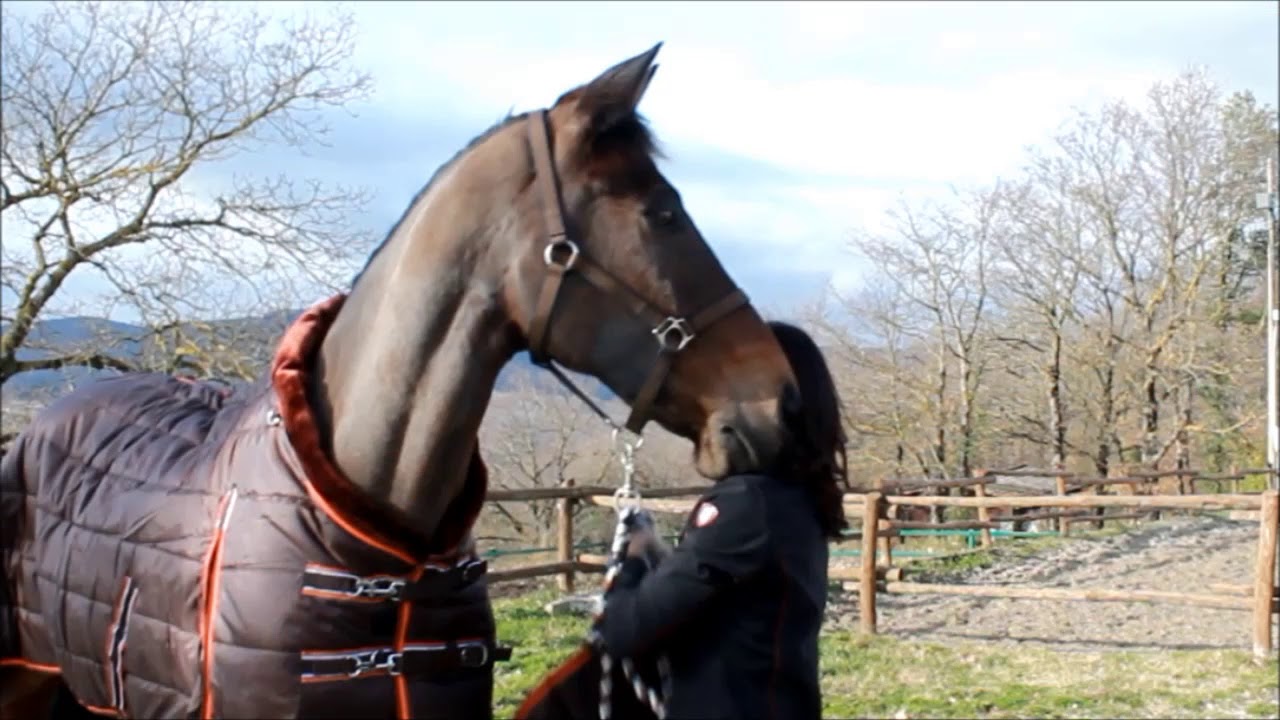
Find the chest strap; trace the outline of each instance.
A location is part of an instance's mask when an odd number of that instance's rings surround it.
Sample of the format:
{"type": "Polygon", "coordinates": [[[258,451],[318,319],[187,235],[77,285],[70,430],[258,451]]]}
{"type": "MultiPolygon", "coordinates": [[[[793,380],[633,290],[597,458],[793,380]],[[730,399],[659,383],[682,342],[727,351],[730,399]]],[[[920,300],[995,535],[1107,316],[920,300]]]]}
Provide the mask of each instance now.
{"type": "Polygon", "coordinates": [[[303,588],[353,598],[383,599],[392,602],[406,601],[411,602],[443,599],[470,586],[487,572],[487,562],[479,559],[468,559],[451,566],[428,565],[418,581],[411,581],[402,576],[392,575],[361,576],[338,569],[317,565],[308,565],[304,571],[303,588]]]}
{"type": "Polygon", "coordinates": [[[445,672],[488,668],[495,662],[510,660],[511,648],[491,645],[483,640],[408,643],[400,653],[391,647],[347,652],[317,651],[303,651],[300,661],[300,674],[304,680],[356,678],[375,673],[410,677],[438,675],[445,672]]]}

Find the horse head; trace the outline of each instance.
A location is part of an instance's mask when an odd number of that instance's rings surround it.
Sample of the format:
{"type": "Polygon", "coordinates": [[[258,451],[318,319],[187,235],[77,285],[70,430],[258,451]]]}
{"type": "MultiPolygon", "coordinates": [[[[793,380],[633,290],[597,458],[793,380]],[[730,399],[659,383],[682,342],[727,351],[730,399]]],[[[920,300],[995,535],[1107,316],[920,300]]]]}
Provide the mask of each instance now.
{"type": "Polygon", "coordinates": [[[772,333],[726,272],[681,201],[681,195],[655,164],[655,141],[637,107],[654,76],[659,45],[603,71],[598,77],[561,95],[549,109],[525,117],[529,163],[522,177],[526,190],[519,202],[518,232],[511,233],[504,244],[508,260],[503,296],[510,318],[536,362],[552,359],[575,371],[594,376],[631,405],[630,429],[638,431],[649,418],[695,443],[696,468],[707,477],[767,468],[782,444],[781,404],[796,401],[792,371],[772,333]]]}

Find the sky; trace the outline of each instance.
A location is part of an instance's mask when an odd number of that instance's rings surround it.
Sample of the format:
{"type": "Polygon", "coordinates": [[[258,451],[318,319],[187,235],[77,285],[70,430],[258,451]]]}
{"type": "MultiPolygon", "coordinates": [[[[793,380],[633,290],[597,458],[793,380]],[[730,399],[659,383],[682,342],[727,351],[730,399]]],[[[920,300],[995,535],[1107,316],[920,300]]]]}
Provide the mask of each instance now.
{"type": "MultiPolygon", "coordinates": [[[[661,164],[695,221],[733,276],[759,305],[784,312],[828,285],[856,290],[867,272],[848,251],[852,232],[879,228],[890,205],[985,183],[1017,171],[1028,145],[1045,143],[1073,109],[1117,97],[1139,102],[1149,86],[1194,65],[1205,66],[1227,92],[1247,89],[1270,105],[1277,105],[1277,2],[893,2],[509,2],[370,2],[347,5],[359,30],[354,64],[373,73],[372,98],[333,115],[329,146],[261,154],[237,165],[366,186],[374,197],[360,223],[379,241],[438,165],[507,112],[539,108],[615,63],[663,41],[657,74],[641,105],[669,158],[661,164]]],[[[322,3],[279,2],[257,4],[271,14],[301,13],[322,3]]]]}

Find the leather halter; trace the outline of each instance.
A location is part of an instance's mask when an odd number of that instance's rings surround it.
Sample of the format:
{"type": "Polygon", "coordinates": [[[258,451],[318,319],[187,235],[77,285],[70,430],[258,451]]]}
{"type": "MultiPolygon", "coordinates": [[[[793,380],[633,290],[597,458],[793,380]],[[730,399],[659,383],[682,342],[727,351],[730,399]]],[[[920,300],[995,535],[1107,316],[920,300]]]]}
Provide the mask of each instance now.
{"type": "Polygon", "coordinates": [[[569,235],[565,225],[563,207],[551,154],[549,131],[546,110],[537,110],[528,117],[528,136],[534,159],[535,179],[541,190],[543,211],[548,239],[542,255],[548,272],[543,281],[529,330],[529,354],[534,364],[547,369],[605,420],[616,428],[612,420],[555,366],[546,351],[547,329],[564,277],[572,271],[605,294],[619,297],[633,313],[651,324],[651,332],[659,345],[657,359],[631,406],[631,412],[624,427],[638,436],[647,422],[650,409],[666,379],[675,355],[687,347],[705,328],[749,302],[746,295],[738,288],[688,318],[665,312],[633,290],[611,273],[582,254],[580,247],[569,235]]]}

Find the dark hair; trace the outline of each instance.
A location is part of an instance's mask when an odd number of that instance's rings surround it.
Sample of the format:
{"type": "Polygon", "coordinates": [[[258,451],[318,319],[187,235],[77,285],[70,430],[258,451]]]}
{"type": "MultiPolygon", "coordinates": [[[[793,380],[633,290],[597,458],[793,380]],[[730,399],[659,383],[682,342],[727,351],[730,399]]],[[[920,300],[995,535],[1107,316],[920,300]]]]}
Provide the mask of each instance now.
{"type": "Polygon", "coordinates": [[[783,402],[783,420],[791,435],[791,446],[783,452],[781,469],[783,476],[800,483],[808,490],[816,506],[823,531],[828,537],[837,538],[848,526],[843,507],[843,494],[847,488],[846,441],[841,414],[841,400],[823,354],[809,334],[797,327],[780,321],[771,321],[769,325],[788,359],[798,384],[799,402],[783,402]]]}

